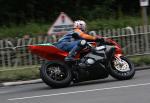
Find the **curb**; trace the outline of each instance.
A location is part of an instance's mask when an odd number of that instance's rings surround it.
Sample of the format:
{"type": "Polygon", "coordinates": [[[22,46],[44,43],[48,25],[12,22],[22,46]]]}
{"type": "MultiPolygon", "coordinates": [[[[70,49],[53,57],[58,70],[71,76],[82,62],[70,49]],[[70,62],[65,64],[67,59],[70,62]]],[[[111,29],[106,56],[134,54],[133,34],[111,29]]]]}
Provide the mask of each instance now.
{"type": "Polygon", "coordinates": [[[147,66],[143,67],[135,67],[136,72],[137,71],[150,69],[150,66],[147,66]]]}
{"type": "Polygon", "coordinates": [[[24,81],[10,82],[0,83],[0,87],[9,86],[13,86],[22,85],[29,84],[42,83],[42,80],[40,79],[35,79],[37,80],[32,80],[24,81]]]}
{"type": "MultiPolygon", "coordinates": [[[[42,79],[37,79],[35,80],[21,81],[14,82],[10,82],[0,83],[0,87],[11,86],[23,85],[27,84],[31,84],[42,83],[43,82],[42,79]]],[[[145,66],[147,67],[137,67],[135,68],[136,70],[137,71],[150,69],[150,66],[145,66]]]]}

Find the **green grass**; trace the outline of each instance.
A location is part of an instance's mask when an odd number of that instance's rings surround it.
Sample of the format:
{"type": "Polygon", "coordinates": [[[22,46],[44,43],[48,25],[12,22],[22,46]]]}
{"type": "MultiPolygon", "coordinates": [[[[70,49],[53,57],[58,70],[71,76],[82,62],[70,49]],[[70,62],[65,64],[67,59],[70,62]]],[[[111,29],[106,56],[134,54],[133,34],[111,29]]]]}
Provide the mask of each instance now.
{"type": "Polygon", "coordinates": [[[139,56],[129,57],[129,58],[133,63],[136,67],[141,66],[150,66],[150,55],[142,55],[144,56],[139,56]]]}
{"type": "Polygon", "coordinates": [[[9,71],[9,68],[1,69],[3,70],[0,69],[1,70],[0,73],[0,82],[4,82],[15,81],[24,80],[28,80],[40,78],[39,73],[39,67],[35,66],[31,67],[30,66],[25,68],[23,67],[12,68],[14,69],[11,68],[9,71]],[[22,69],[23,68],[25,69],[22,69]]]}

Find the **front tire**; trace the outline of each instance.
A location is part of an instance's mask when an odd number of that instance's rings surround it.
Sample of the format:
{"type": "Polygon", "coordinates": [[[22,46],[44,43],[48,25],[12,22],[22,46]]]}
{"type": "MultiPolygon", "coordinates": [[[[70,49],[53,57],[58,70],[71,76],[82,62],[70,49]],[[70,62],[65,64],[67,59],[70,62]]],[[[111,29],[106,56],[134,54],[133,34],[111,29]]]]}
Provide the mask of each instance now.
{"type": "Polygon", "coordinates": [[[40,69],[40,75],[43,81],[49,86],[53,88],[60,88],[69,86],[70,83],[72,79],[72,74],[70,68],[62,62],[56,61],[47,61],[43,63],[40,69]]]}
{"type": "Polygon", "coordinates": [[[122,56],[121,56],[119,60],[122,62],[117,62],[119,61],[115,58],[111,61],[110,66],[110,70],[109,68],[110,74],[111,76],[119,80],[125,80],[132,79],[133,78],[135,74],[135,70],[133,65],[126,57],[122,56]]]}

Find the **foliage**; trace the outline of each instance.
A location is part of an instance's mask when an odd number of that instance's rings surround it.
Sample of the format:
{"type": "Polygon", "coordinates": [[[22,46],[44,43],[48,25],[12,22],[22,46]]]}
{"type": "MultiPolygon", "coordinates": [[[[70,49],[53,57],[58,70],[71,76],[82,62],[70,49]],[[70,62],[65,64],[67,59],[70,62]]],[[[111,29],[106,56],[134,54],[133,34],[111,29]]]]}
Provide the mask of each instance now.
{"type": "Polygon", "coordinates": [[[117,19],[111,19],[113,18],[107,19],[99,19],[93,20],[89,22],[88,21],[88,26],[89,30],[101,30],[106,29],[119,28],[123,28],[129,26],[136,26],[141,25],[141,20],[142,22],[141,18],[137,17],[122,17],[124,18],[120,18],[116,20],[117,19]]]}
{"type": "MultiPolygon", "coordinates": [[[[45,34],[47,34],[47,32],[49,28],[51,25],[51,23],[40,23],[30,22],[30,23],[19,25],[19,26],[15,24],[12,24],[12,25],[8,27],[6,26],[2,26],[0,29],[0,38],[16,37],[20,37],[19,38],[24,36],[25,35],[35,36],[45,34]]],[[[141,18],[139,17],[128,17],[130,16],[126,17],[120,18],[116,20],[117,19],[100,19],[90,20],[86,20],[88,27],[88,31],[93,30],[99,31],[100,30],[106,29],[119,28],[123,28],[127,26],[136,26],[141,25],[141,18]]]]}
{"type": "Polygon", "coordinates": [[[47,31],[50,25],[50,24],[37,23],[31,22],[32,23],[28,23],[24,25],[17,26],[16,24],[12,24],[12,25],[8,27],[6,26],[1,27],[0,30],[0,38],[16,37],[19,37],[20,38],[24,36],[25,35],[35,36],[37,35],[46,34],[47,31]]]}
{"type": "MultiPolygon", "coordinates": [[[[26,34],[31,34],[29,35],[33,36],[37,34],[44,34],[46,33],[48,29],[59,14],[62,11],[66,13],[74,20],[78,19],[82,19],[87,21],[89,25],[89,30],[97,29],[110,28],[124,27],[127,25],[138,25],[142,24],[140,21],[139,17],[140,13],[139,1],[137,0],[85,0],[33,0],[0,0],[0,38],[9,37],[21,37],[26,34]]],[[[148,13],[150,10],[149,9],[148,7],[148,13]]]]}
{"type": "Polygon", "coordinates": [[[87,19],[89,20],[103,18],[118,18],[122,16],[123,15],[135,15],[139,14],[140,9],[139,6],[139,1],[137,0],[91,0],[45,0],[0,0],[0,23],[1,25],[4,24],[9,26],[12,22],[18,24],[27,23],[31,21],[36,21],[36,22],[40,21],[45,22],[49,21],[52,22],[60,12],[64,11],[65,12],[69,15],[75,20],[76,19],[87,19]]]}

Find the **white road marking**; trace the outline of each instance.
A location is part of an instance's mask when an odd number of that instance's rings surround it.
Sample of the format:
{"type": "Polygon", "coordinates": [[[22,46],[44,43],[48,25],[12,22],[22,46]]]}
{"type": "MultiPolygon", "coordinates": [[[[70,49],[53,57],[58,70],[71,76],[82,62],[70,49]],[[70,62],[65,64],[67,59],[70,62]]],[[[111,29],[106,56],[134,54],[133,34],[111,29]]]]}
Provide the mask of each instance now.
{"type": "Polygon", "coordinates": [[[150,83],[146,83],[142,84],[136,84],[123,86],[113,87],[105,88],[93,89],[89,90],[77,91],[62,93],[52,94],[43,95],[35,96],[26,97],[16,98],[7,99],[10,101],[20,100],[29,99],[38,98],[45,97],[58,96],[63,95],[74,94],[81,93],[92,92],[97,91],[110,90],[124,88],[134,87],[145,86],[150,85],[150,83]]]}

